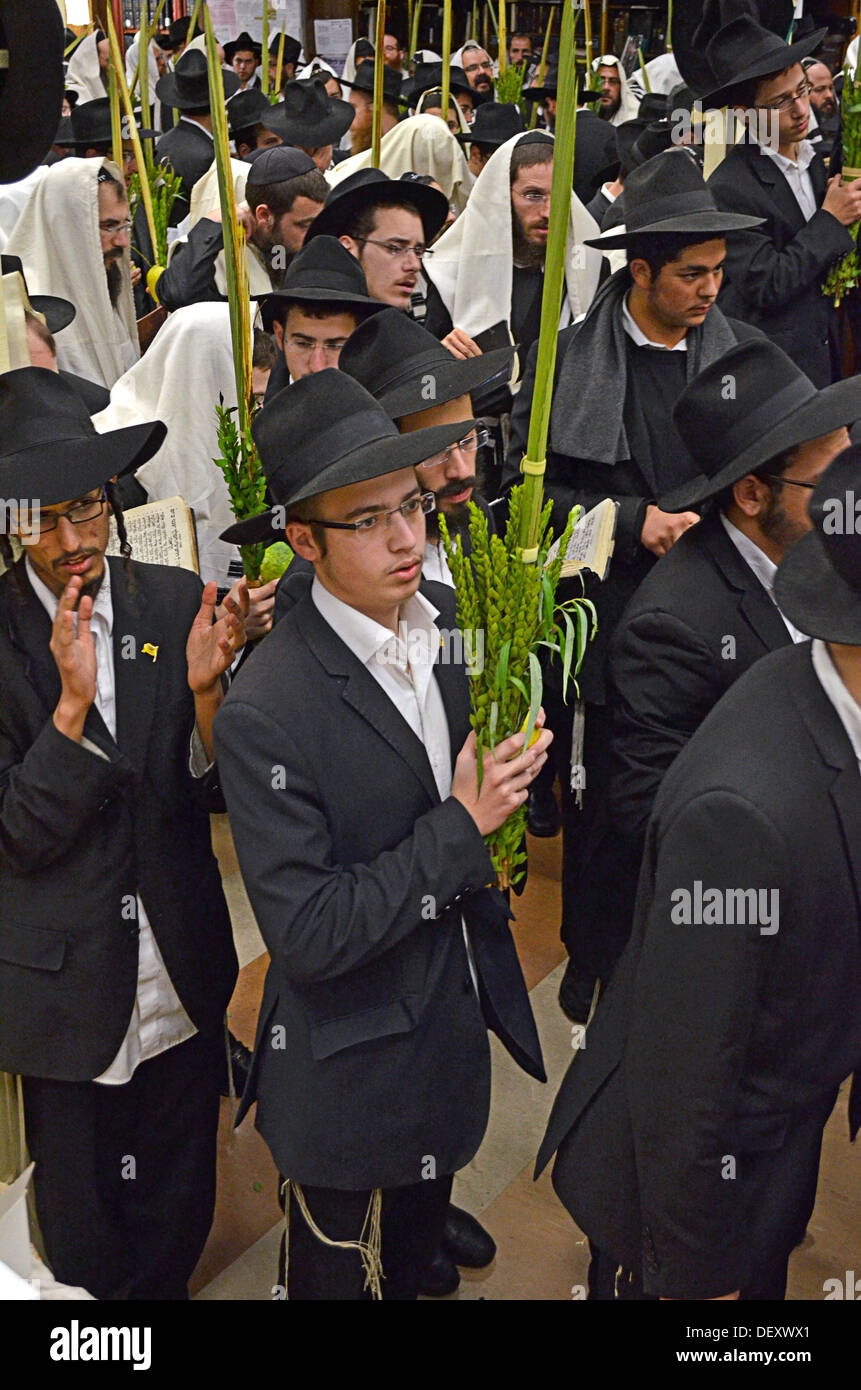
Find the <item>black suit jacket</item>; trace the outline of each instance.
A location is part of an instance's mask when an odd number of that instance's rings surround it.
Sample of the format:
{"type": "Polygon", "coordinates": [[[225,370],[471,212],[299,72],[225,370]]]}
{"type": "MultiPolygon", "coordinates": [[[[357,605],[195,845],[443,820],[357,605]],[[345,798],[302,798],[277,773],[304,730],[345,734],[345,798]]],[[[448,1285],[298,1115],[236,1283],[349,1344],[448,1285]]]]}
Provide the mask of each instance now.
{"type": "Polygon", "coordinates": [[[809,169],[819,209],[807,223],[788,182],[774,161],[756,145],[744,144],[733,147],[709,179],[709,187],[722,210],[762,217],[764,225],[728,236],[724,283],[718,301],[724,312],[755,323],[803,369],[819,389],[839,378],[838,316],[831,300],[822,295],[822,283],[831,265],[854,246],[848,230],[821,207],[828,181],[821,155],[816,155],[809,169]]]}
{"type": "Polygon", "coordinates": [[[170,263],[163,271],[156,284],[159,302],[172,311],[193,303],[219,301],[223,299],[216,285],[216,260],[223,247],[223,231],[221,225],[205,217],[201,217],[190,230],[185,244],[178,244],[170,258],[170,263]]]}
{"type": "Polygon", "coordinates": [[[798,1138],[825,1121],[837,1085],[861,1063],[861,783],[855,752],[811,665],[811,646],[805,643],[773,653],[755,664],[724,697],[673,764],[662,784],[649,825],[632,939],[557,1096],[538,1159],[539,1171],[558,1148],[553,1184],[572,1216],[592,1241],[627,1267],[642,1270],[646,1293],[677,1298],[710,1298],[744,1287],[761,1260],[792,1248],[809,1205],[810,1152],[799,1152],[798,1138]],[[762,933],[759,926],[680,922],[679,889],[693,892],[696,882],[722,895],[752,889],[778,894],[778,930],[762,933]]]}
{"type": "Polygon", "coordinates": [[[182,181],[180,193],[175,201],[170,219],[171,225],[177,225],[188,214],[192,187],[211,168],[214,158],[214,145],[212,137],[195,122],[182,119],[165,131],[157,141],[156,154],[158,162],[168,162],[182,181]]]}
{"type": "Polygon", "coordinates": [[[88,713],[84,735],[106,754],[105,759],[59,733],[51,720],[62,686],[49,646],[52,623],[29,583],[20,598],[13,573],[25,574],[23,560],[0,579],[0,1040],[0,1069],[41,1077],[79,1081],[99,1075],[111,1063],[127,1030],[136,990],[139,928],[128,906],[139,892],[169,975],[190,1018],[203,1033],[217,1030],[235,982],[237,965],[228,913],[211,844],[208,809],[213,795],[212,778],[194,781],[188,767],[195,708],[187,683],[185,643],[200,602],[201,581],[186,571],[134,562],[135,591],[131,591],[122,561],[110,559],[117,725],[114,742],[94,705],[88,713]],[[141,650],[146,642],[159,648],[155,660],[141,650]]]}
{"type": "Polygon", "coordinates": [[[623,834],[643,836],[659,785],[668,767],[724,693],[755,661],[793,640],[772,598],[728,537],[717,510],[713,510],[699,523],[690,529],[651,570],[628,605],[611,641],[608,673],[613,721],[613,765],[609,813],[615,828],[623,834]]]}
{"type": "MultiPolygon", "coordinates": [[[[488,1116],[490,1073],[486,1026],[492,1026],[522,1066],[544,1080],[539,1044],[501,893],[486,888],[493,876],[488,851],[471,817],[452,796],[440,803],[426,751],[377,682],[317,611],[304,575],[305,593],[241,669],[215,721],[219,766],[244,881],[271,958],[259,1020],[253,1066],[240,1115],[257,1099],[257,1123],[281,1172],[305,1183],[350,1190],[419,1182],[426,1156],[433,1156],[438,1175],[453,1172],[470,1160],[482,1140],[488,1116]],[[460,918],[467,921],[480,984],[480,1002],[471,981],[460,918]]],[[[469,731],[467,675],[455,649],[446,645],[435,670],[448,720],[453,762],[469,731]]],[[[422,589],[440,612],[440,630],[454,632],[453,592],[433,582],[422,589]]]]}
{"type": "Polygon", "coordinates": [[[601,183],[607,176],[608,168],[618,162],[614,129],[609,123],[602,120],[591,110],[579,110],[576,115],[576,153],[573,186],[574,191],[584,205],[588,205],[600,188],[601,183]]]}

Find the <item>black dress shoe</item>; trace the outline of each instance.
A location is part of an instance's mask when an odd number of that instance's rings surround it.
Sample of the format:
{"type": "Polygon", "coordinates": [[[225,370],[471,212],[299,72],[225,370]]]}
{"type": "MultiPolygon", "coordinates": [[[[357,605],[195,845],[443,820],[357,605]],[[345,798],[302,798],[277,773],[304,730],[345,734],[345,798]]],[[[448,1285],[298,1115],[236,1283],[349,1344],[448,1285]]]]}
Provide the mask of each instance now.
{"type": "Polygon", "coordinates": [[[437,1298],[444,1297],[455,1292],[460,1285],[460,1276],[454,1263],[440,1247],[432,1261],[419,1280],[418,1293],[423,1296],[437,1298]]]}
{"type": "Polygon", "coordinates": [[[551,787],[542,787],[535,782],[529,792],[527,806],[527,827],[530,834],[540,838],[556,836],[561,826],[560,811],[551,787]]]}
{"type": "MultiPolygon", "coordinates": [[[[252,1053],[244,1044],[231,1033],[229,1033],[229,1054],[234,1092],[238,1098],[243,1094],[250,1072],[252,1053]]],[[[230,1089],[226,1074],[226,1064],[223,1070],[223,1076],[221,1090],[222,1096],[230,1096],[230,1089]]]]}
{"type": "Polygon", "coordinates": [[[442,1249],[454,1264],[466,1268],[483,1269],[492,1262],[496,1253],[496,1246],[491,1236],[471,1214],[450,1204],[446,1216],[442,1240],[442,1249]]]}
{"type": "Polygon", "coordinates": [[[570,1022],[584,1024],[588,1021],[598,977],[587,973],[577,971],[573,961],[569,959],[559,989],[559,1005],[570,1022]]]}

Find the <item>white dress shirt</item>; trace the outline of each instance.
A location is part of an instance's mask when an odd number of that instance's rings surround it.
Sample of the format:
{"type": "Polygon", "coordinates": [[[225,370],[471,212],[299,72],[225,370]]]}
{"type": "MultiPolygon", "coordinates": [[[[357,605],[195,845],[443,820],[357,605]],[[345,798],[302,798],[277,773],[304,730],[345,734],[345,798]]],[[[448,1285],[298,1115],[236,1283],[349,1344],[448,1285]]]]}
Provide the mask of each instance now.
{"type": "Polygon", "coordinates": [[[622,302],[622,320],[625,331],[637,346],[647,346],[668,351],[687,351],[687,345],[686,336],[684,336],[671,348],[662,343],[654,342],[647,337],[637,324],[630,312],[628,305],[628,294],[626,294],[622,302]]]}
{"type": "Polygon", "coordinates": [[[450,588],[454,588],[454,582],[449,565],[444,545],[440,536],[436,541],[430,540],[426,541],[422,566],[422,574],[423,578],[445,584],[450,588]]]}
{"type": "Polygon", "coordinates": [[[834,664],[826,643],[818,638],[812,641],[812,664],[824,691],[834,708],[843,725],[854,751],[861,771],[861,707],[847,688],[834,664]]]}
{"type": "MultiPolygon", "coordinates": [[[[447,717],[433,667],[441,642],[441,633],[435,622],[439,611],[419,592],[402,604],[399,611],[399,635],[332,595],[315,574],[311,592],[313,602],[321,615],[369,672],[425,747],[440,799],[444,800],[450,795],[452,778],[451,747],[447,717]]],[[[461,919],[471,975],[477,992],[477,978],[465,922],[461,919]]]]}
{"type": "MultiPolygon", "coordinates": [[[[198,1031],[184,1009],[169,976],[141,899],[136,897],[136,911],[139,928],[139,946],[136,996],[126,1034],[111,1065],[94,1080],[106,1084],[123,1084],[128,1082],[139,1064],[156,1056],[193,1036],[198,1031]]],[[[112,636],[113,626],[110,569],[106,563],[101,585],[94,601],[90,627],[94,643],[97,664],[95,705],[112,738],[116,739],[116,694],[112,636]]],[[[30,583],[52,622],[56,619],[58,599],[37,575],[27,556],[26,567],[30,583]]],[[[200,766],[202,749],[194,746],[192,754],[195,775],[203,775],[200,766]]],[[[101,758],[106,754],[88,739],[82,738],[82,745],[101,758]]]]}
{"type": "MultiPolygon", "coordinates": [[[[753,572],[777,607],[773,592],[774,580],[778,566],[744,533],[732,523],[721,513],[721,522],[728,536],[739,553],[753,572]]],[[[796,629],[779,608],[777,609],[794,643],[806,641],[809,636],[796,629]]]]}
{"type": "Polygon", "coordinates": [[[760,147],[765,155],[771,158],[784,175],[807,223],[812,218],[818,208],[809,167],[816,155],[815,147],[808,139],[801,141],[798,147],[798,158],[795,162],[764,143],[760,147]]]}

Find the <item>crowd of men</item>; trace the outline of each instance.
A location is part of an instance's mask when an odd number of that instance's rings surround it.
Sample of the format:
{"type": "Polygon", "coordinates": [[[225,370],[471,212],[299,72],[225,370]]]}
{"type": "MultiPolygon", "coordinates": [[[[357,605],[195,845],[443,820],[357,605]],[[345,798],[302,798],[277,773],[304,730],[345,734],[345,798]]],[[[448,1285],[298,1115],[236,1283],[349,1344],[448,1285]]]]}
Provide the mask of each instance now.
{"type": "MultiPolygon", "coordinates": [[[[219,1095],[236,1083],[278,1167],[285,1218],[280,1279],[293,1299],[409,1299],[453,1293],[462,1268],[488,1265],[496,1247],[477,1219],[451,1204],[452,1179],[479,1151],[492,1105],[489,1030],[536,1084],[547,1078],[510,921],[517,902],[496,888],[486,837],[524,805],[533,836],[562,834],[561,934],[568,954],[558,1002],[581,1042],[555,1100],[537,1163],[590,1243],[591,1299],[780,1299],[815,1202],[821,1138],[840,1086],[861,1066],[861,455],[852,430],[861,417],[853,295],[838,310],[822,282],[855,245],[861,177],[841,174],[841,104],[818,31],[780,38],[745,0],[724,0],[724,23],[704,38],[709,107],[737,113],[735,132],[707,180],[696,98],[670,60],[643,94],[611,53],[582,75],[545,480],[557,534],[572,508],[615,503],[615,544],[608,574],[564,581],[598,612],[572,699],[549,660],[536,741],[505,729],[480,766],[441,516],[471,556],[470,502],[499,533],[522,467],[535,391],[554,156],[558,59],[539,77],[535,35],[512,33],[507,57],[524,71],[522,104],[497,102],[493,58],[475,41],[453,54],[444,112],[442,60],[385,34],[380,167],[371,164],[375,52],[360,38],[340,74],[288,37],[280,58],[245,32],[223,46],[223,82],[254,321],[254,439],[268,487],[258,515],[235,522],[218,456],[216,405],[238,402],[206,52],[183,19],[152,41],[150,126],[140,132],[178,178],[166,266],[156,268],[141,206],[130,212],[131,145],[122,171],[112,161],[107,38],[91,32],[69,57],[63,118],[47,160],[0,191],[3,282],[23,282],[29,363],[0,375],[0,943],[0,1069],[20,1076],[41,1236],[55,1278],[106,1299],[183,1299],[213,1220],[219,1095]],[[224,1028],[238,965],[209,822],[226,807],[244,885],[270,958],[252,1056],[224,1028]],[[136,559],[123,509],[179,495],[195,510],[201,575],[136,559]],[[282,579],[248,585],[237,547],[287,540],[294,557],[282,579]]],[[[848,1098],[852,1138],[861,1124],[861,1085],[848,1098]]]]}

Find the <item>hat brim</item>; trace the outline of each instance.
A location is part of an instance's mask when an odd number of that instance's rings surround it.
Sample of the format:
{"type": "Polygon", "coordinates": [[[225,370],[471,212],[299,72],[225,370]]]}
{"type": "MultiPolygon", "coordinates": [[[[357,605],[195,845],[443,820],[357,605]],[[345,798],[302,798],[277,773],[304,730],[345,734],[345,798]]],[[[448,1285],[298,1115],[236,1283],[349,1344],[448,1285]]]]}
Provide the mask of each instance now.
{"type": "Polygon", "coordinates": [[[820,532],[814,528],[791,546],[778,567],[774,583],[774,596],[780,610],[793,625],[809,636],[831,642],[855,646],[861,645],[861,592],[851,587],[829,561],[826,548],[820,532]]]}
{"type": "MultiPolygon", "coordinates": [[[[77,138],[64,141],[64,147],[77,150],[84,150],[101,145],[112,145],[112,135],[108,132],[103,138],[77,138]]],[[[140,139],[159,139],[162,133],[156,130],[138,127],[137,132],[140,139]]],[[[129,143],[131,139],[130,135],[123,137],[125,143],[129,143]]]]}
{"type": "Polygon", "coordinates": [[[705,236],[720,236],[762,225],[765,220],[747,215],[704,210],[663,219],[646,225],[634,231],[611,229],[594,238],[586,238],[583,244],[602,250],[628,247],[632,242],[647,236],[663,234],[688,234],[701,233],[705,236]]]}
{"type": "Polygon", "coordinates": [[[72,322],[76,316],[76,309],[74,304],[60,297],[44,295],[29,296],[30,307],[44,317],[47,327],[52,334],[58,333],[72,322]]]}
{"type": "MultiPolygon", "coordinates": [[[[336,79],[341,86],[356,90],[363,91],[369,96],[373,96],[373,89],[364,84],[357,81],[350,81],[341,76],[336,79]]],[[[403,86],[397,96],[386,95],[384,90],[384,101],[388,101],[399,106],[405,110],[409,108],[409,102],[403,86]]]]}
{"type": "Polygon", "coordinates": [[[714,496],[775,456],[799,444],[853,423],[861,418],[861,378],[853,377],[820,390],[817,394],[760,436],[755,443],[738,455],[713,476],[700,475],[658,499],[660,510],[671,512],[687,511],[714,496]]]}
{"type": "Polygon", "coordinates": [[[51,506],[85,494],[103,485],[115,476],[124,476],[140,467],[157,452],[166,437],[167,429],[162,421],[153,421],[54,445],[34,446],[16,452],[0,462],[0,492],[6,496],[13,496],[24,480],[30,494],[39,498],[40,505],[51,506]]]}
{"type": "Polygon", "coordinates": [[[2,7],[3,47],[8,53],[6,65],[0,77],[0,183],[17,182],[30,173],[48,153],[54,143],[64,87],[63,52],[64,30],[62,18],[55,0],[29,0],[26,4],[4,3],[2,7]]]}
{"type": "Polygon", "coordinates": [[[281,137],[285,144],[305,148],[317,148],[338,142],[352,124],[356,113],[351,104],[336,98],[330,98],[328,115],[318,123],[310,124],[286,116],[280,113],[277,105],[270,108],[271,117],[264,110],[261,114],[260,123],[281,137]]]}
{"type": "MultiPolygon", "coordinates": [[[[340,236],[359,210],[369,204],[382,200],[389,204],[411,204],[416,207],[422,220],[425,242],[430,245],[444,224],[449,212],[448,201],[442,193],[428,185],[391,179],[388,184],[377,182],[365,184],[339,196],[326,203],[306,234],[305,245],[313,237],[322,234],[340,236]]],[[[337,194],[337,185],[333,192],[337,194]]]]}
{"type": "Polygon", "coordinates": [[[452,357],[451,362],[441,363],[418,364],[411,380],[379,393],[372,389],[374,397],[393,419],[399,419],[451,401],[484,387],[504,372],[509,376],[515,352],[514,345],[493,350],[478,357],[459,359],[452,357]],[[434,393],[432,401],[427,401],[426,388],[429,375],[433,379],[434,393]]]}
{"type": "Polygon", "coordinates": [[[800,62],[806,57],[811,56],[822,43],[828,32],[828,28],[820,28],[808,37],[786,46],[785,61],[781,60],[778,67],[772,66],[776,60],[759,59],[733,77],[733,81],[706,93],[701,99],[704,107],[719,108],[728,105],[730,97],[740,84],[756,78],[774,75],[800,62]]]}
{"type": "Polygon", "coordinates": [[[370,297],[339,290],[320,288],[309,288],[266,295],[260,307],[260,312],[264,329],[271,334],[274,320],[274,311],[283,305],[286,309],[292,304],[332,304],[343,305],[345,310],[354,309],[378,312],[387,307],[383,302],[370,297]]]}
{"type": "MultiPolygon", "coordinates": [[[[208,88],[205,100],[183,98],[178,91],[175,73],[166,73],[158,79],[155,88],[155,94],[161,103],[180,110],[193,110],[208,107],[210,98],[208,88]]],[[[222,71],[225,102],[240,89],[239,78],[234,74],[222,71]]]]}
{"type": "Polygon", "coordinates": [[[465,431],[474,428],[478,422],[472,419],[382,438],[361,446],[320,472],[315,478],[281,500],[278,506],[232,525],[220,534],[220,539],[237,545],[271,543],[283,537],[285,530],[277,525],[277,518],[283,510],[307,499],[341,487],[386,476],[407,467],[420,465],[423,461],[458,441],[465,431]]]}

